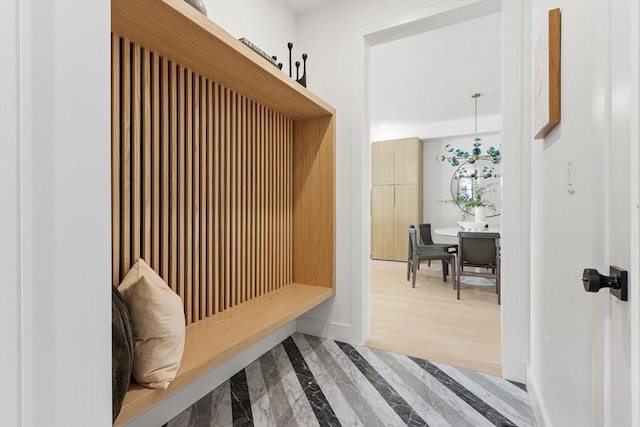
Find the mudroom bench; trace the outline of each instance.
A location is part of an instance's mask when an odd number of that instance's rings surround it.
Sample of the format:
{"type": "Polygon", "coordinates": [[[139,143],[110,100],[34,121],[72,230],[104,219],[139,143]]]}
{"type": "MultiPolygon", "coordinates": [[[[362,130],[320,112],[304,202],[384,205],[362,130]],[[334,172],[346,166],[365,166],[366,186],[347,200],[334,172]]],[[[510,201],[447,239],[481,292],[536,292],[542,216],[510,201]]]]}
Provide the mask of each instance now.
{"type": "Polygon", "coordinates": [[[186,323],[186,343],[180,371],[167,390],[146,389],[132,382],[116,424],[122,425],[224,363],[335,294],[335,110],[301,85],[182,0],[112,0],[112,156],[112,285],[117,286],[138,258],[143,258],[183,300],[186,323]]]}

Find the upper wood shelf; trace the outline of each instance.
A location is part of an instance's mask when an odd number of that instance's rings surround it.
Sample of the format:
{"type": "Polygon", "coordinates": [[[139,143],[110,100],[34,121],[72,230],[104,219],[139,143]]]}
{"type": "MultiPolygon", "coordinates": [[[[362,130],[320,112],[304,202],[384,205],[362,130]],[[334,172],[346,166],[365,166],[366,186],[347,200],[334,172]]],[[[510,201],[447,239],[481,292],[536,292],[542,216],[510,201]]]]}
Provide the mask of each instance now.
{"type": "Polygon", "coordinates": [[[113,32],[121,36],[129,38],[146,47],[165,56],[170,59],[210,77],[221,84],[295,120],[301,120],[335,114],[335,109],[275,67],[182,0],[111,0],[111,27],[113,32]]]}

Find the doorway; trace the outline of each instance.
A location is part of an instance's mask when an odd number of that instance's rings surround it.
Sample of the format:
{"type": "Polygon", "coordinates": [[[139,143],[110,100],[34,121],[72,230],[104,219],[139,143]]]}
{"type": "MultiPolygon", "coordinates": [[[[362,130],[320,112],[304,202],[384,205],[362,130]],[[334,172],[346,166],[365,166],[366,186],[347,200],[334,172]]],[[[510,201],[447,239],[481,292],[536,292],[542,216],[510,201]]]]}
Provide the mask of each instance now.
{"type": "MultiPolygon", "coordinates": [[[[388,41],[407,36],[412,31],[416,34],[427,29],[436,28],[501,10],[502,6],[501,2],[475,2],[462,8],[451,8],[451,6],[439,5],[440,9],[450,7],[445,10],[425,10],[423,15],[418,18],[414,14],[411,22],[400,25],[396,19],[386,25],[382,23],[362,30],[362,48],[364,53],[362,63],[366,82],[363,88],[363,141],[372,141],[368,129],[371,123],[368,101],[370,97],[370,88],[368,84],[371,75],[370,64],[370,48],[388,41]]],[[[528,310],[522,310],[522,306],[528,306],[528,276],[522,268],[522,264],[506,266],[503,270],[505,281],[519,284],[504,295],[500,316],[505,319],[505,327],[501,332],[503,346],[501,350],[503,362],[503,375],[508,378],[524,382],[526,358],[521,355],[526,352],[528,341],[528,319],[521,318],[528,315],[528,310]],[[506,367],[504,354],[508,354],[506,367]]],[[[511,229],[510,245],[519,241],[523,233],[519,225],[522,220],[520,216],[514,216],[502,230],[507,235],[511,229]]],[[[365,195],[364,206],[369,206],[370,166],[366,166],[363,183],[365,195]]],[[[372,304],[368,302],[364,309],[365,330],[369,323],[371,316],[367,309],[372,310],[372,304]]],[[[365,283],[364,300],[369,302],[373,298],[372,288],[365,283]]],[[[365,239],[363,250],[365,259],[369,258],[370,242],[365,239]]],[[[365,161],[370,161],[370,147],[364,147],[365,161]]],[[[514,157],[505,161],[516,164],[520,161],[514,157]]],[[[368,208],[365,213],[365,223],[369,225],[368,208]]],[[[505,203],[509,203],[509,199],[505,196],[505,203]]],[[[504,144],[511,144],[515,142],[508,141],[504,144]]],[[[371,263],[365,263],[370,267],[371,263]]],[[[504,241],[506,247],[508,242],[504,241]]]]}

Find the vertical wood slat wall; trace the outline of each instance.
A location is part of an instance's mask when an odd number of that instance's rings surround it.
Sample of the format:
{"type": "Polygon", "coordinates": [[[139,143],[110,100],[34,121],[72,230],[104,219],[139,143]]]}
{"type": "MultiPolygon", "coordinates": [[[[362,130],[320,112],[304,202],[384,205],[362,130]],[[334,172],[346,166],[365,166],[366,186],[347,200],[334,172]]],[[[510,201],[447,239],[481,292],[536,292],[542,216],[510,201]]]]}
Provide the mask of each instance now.
{"type": "Polygon", "coordinates": [[[281,287],[292,282],[292,171],[293,121],[223,86],[216,82],[150,51],[122,37],[112,34],[112,192],[113,284],[117,286],[138,257],[142,257],[183,299],[187,324],[194,322],[281,287]]]}

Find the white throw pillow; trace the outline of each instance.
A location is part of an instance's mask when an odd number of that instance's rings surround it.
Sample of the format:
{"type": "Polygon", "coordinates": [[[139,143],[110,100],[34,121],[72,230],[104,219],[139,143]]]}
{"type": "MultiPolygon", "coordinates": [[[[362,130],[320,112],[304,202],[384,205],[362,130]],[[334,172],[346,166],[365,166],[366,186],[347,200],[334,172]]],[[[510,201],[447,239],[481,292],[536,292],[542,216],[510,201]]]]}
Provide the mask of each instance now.
{"type": "Polygon", "coordinates": [[[126,275],[118,288],[126,301],[130,312],[134,345],[133,377],[141,386],[158,389],[166,389],[175,377],[180,367],[184,350],[185,336],[185,319],[183,305],[181,299],[152,268],[147,265],[143,259],[139,259],[126,275]]]}

